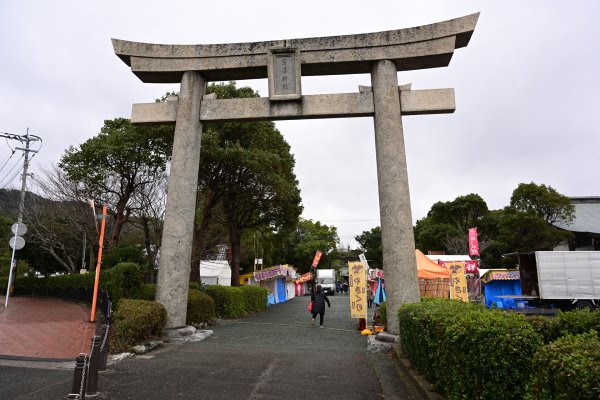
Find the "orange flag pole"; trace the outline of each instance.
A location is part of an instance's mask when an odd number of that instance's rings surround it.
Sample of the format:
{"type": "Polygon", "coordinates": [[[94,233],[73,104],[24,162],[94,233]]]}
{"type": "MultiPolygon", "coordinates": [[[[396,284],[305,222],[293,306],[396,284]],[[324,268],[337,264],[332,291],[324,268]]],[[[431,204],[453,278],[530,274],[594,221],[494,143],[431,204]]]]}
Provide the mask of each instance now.
{"type": "Polygon", "coordinates": [[[103,205],[101,227],[99,241],[98,257],[97,262],[95,277],[93,299],[91,313],[90,321],[95,323],[95,316],[97,300],[98,291],[100,275],[100,271],[102,255],[104,235],[105,231],[106,216],[107,212],[107,204],[103,205]]]}

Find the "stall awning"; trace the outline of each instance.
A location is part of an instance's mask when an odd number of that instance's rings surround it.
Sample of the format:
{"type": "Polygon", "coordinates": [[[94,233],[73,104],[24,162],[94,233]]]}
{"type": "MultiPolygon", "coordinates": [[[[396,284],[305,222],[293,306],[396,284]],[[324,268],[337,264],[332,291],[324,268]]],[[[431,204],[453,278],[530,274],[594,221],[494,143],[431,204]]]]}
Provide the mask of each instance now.
{"type": "Polygon", "coordinates": [[[418,278],[423,279],[428,279],[449,278],[450,274],[448,270],[429,259],[419,250],[415,249],[417,265],[418,273],[418,278]]]}
{"type": "Polygon", "coordinates": [[[519,270],[513,270],[499,269],[497,270],[489,270],[483,275],[481,279],[483,283],[488,283],[495,280],[520,280],[519,270]]]}

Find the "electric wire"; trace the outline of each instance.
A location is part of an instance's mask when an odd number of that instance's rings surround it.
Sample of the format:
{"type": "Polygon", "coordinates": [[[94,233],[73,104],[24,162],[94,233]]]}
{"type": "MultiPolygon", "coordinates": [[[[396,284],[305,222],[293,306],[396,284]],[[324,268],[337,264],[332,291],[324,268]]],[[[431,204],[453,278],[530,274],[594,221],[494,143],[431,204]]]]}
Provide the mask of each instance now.
{"type": "Polygon", "coordinates": [[[0,178],[0,187],[5,187],[8,183],[12,181],[12,179],[7,180],[6,178],[9,176],[19,163],[20,161],[24,156],[24,154],[21,154],[21,157],[18,159],[16,161],[9,171],[3,176],[5,177],[0,178]]]}
{"type": "Polygon", "coordinates": [[[12,150],[12,152],[10,156],[4,163],[0,169],[0,173],[3,170],[6,165],[14,155],[16,151],[17,150],[12,150]]]}

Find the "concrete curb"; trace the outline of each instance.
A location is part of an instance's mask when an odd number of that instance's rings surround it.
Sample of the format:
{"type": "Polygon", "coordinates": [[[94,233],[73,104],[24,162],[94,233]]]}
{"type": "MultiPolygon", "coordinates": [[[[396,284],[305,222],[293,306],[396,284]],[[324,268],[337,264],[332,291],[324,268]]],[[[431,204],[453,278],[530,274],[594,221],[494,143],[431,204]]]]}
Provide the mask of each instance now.
{"type": "Polygon", "coordinates": [[[398,362],[398,365],[402,371],[409,379],[411,383],[423,400],[444,400],[441,394],[433,391],[432,386],[411,364],[407,357],[402,351],[399,343],[392,343],[392,352],[398,362]]]}

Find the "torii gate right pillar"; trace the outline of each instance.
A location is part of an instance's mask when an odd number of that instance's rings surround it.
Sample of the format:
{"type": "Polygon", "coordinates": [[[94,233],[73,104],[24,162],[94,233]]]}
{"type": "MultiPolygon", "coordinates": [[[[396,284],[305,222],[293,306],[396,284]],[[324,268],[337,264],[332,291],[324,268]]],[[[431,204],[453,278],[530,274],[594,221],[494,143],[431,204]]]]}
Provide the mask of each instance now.
{"type": "Polygon", "coordinates": [[[389,332],[397,334],[399,329],[396,311],[402,304],[419,302],[420,298],[416,265],[407,168],[401,116],[400,93],[398,89],[397,68],[391,60],[376,61],[371,70],[371,75],[373,92],[375,140],[382,239],[383,258],[388,309],[387,319],[389,332]]]}

